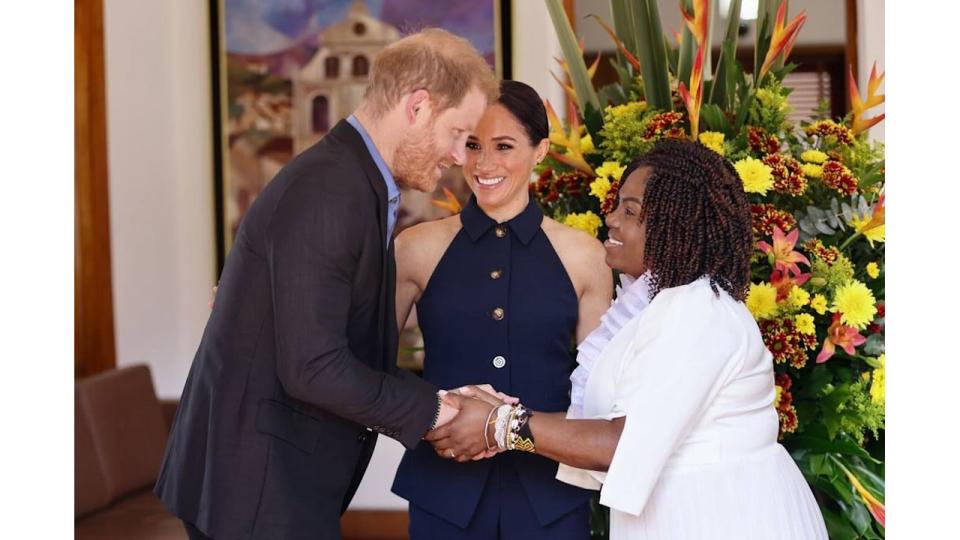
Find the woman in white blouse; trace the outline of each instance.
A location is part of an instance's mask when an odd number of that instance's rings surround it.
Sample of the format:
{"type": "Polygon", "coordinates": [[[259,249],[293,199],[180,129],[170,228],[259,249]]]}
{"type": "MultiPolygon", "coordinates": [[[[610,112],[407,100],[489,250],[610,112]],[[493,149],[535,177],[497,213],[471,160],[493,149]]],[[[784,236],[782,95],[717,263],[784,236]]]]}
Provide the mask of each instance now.
{"type": "MultiPolygon", "coordinates": [[[[542,413],[507,404],[493,409],[488,425],[489,448],[532,451],[560,462],[557,478],[582,487],[601,488],[600,502],[611,509],[611,539],[827,539],[822,516],[806,482],[788,453],[779,445],[772,358],[764,346],[759,329],[743,302],[748,288],[753,247],[750,210],[738,176],[728,162],[699,143],[666,139],[626,169],[618,208],[608,216],[607,263],[627,276],[619,295],[598,329],[579,346],[578,368],[573,375],[572,404],[569,413],[542,413]]],[[[444,440],[433,443],[443,456],[444,440]]]]}

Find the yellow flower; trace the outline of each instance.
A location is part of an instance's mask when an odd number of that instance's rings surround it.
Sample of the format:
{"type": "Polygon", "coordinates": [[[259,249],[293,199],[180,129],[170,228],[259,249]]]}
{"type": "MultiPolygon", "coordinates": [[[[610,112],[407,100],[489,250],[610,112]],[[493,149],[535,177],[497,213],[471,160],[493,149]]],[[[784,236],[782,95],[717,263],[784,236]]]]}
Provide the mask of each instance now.
{"type": "Polygon", "coordinates": [[[810,297],[808,292],[800,287],[794,286],[790,291],[787,299],[790,305],[795,308],[801,308],[809,303],[810,297]]]}
{"type": "Polygon", "coordinates": [[[621,166],[617,161],[605,161],[601,166],[596,169],[595,173],[598,178],[610,178],[619,181],[622,174],[626,168],[625,166],[621,166]]]}
{"type": "Polygon", "coordinates": [[[813,335],[815,332],[814,320],[813,316],[807,313],[801,313],[796,316],[794,321],[797,331],[804,334],[813,335]]]}
{"type": "Polygon", "coordinates": [[[767,191],[773,187],[774,182],[771,168],[760,160],[751,157],[747,157],[734,164],[735,168],[743,183],[744,191],[748,193],[757,193],[762,195],[766,195],[767,191]]]}
{"type": "Polygon", "coordinates": [[[617,106],[609,106],[605,109],[605,113],[608,114],[614,118],[618,118],[624,116],[638,116],[646,110],[648,104],[644,101],[635,101],[629,103],[617,106]]]}
{"type": "Polygon", "coordinates": [[[880,366],[873,371],[873,381],[870,388],[870,394],[872,399],[875,403],[882,404],[885,402],[885,354],[881,354],[878,359],[880,366]]]}
{"type": "Polygon", "coordinates": [[[821,164],[825,162],[828,158],[828,155],[826,153],[816,150],[806,150],[801,155],[801,159],[806,162],[810,163],[821,164]]]}
{"type": "Polygon", "coordinates": [[[705,131],[707,132],[700,133],[698,137],[700,143],[722,156],[725,154],[723,143],[724,143],[724,134],[719,132],[705,131]]]}
{"type": "Polygon", "coordinates": [[[851,221],[852,226],[872,243],[874,241],[881,242],[885,242],[885,224],[871,224],[872,216],[862,217],[854,211],[851,221]]]}
{"type": "Polygon", "coordinates": [[[759,284],[751,283],[746,301],[746,305],[749,310],[757,320],[772,318],[777,312],[777,305],[776,300],[777,292],[776,288],[765,282],[759,284]]]}
{"type": "Polygon", "coordinates": [[[823,174],[823,170],[822,166],[815,164],[809,163],[805,163],[801,165],[801,169],[804,175],[811,178],[821,178],[823,174]]]}
{"type": "Polygon", "coordinates": [[[605,177],[602,176],[595,179],[590,185],[590,194],[596,196],[602,203],[605,199],[607,194],[611,187],[610,181],[605,177]]]}
{"type": "Polygon", "coordinates": [[[779,407],[780,402],[783,391],[783,388],[779,385],[775,385],[775,399],[773,404],[775,408],[779,407]]]}
{"type": "Polygon", "coordinates": [[[588,132],[587,134],[582,137],[580,142],[581,152],[585,154],[593,152],[595,149],[591,136],[588,132]]]}
{"type": "Polygon", "coordinates": [[[820,294],[816,294],[812,299],[810,305],[818,314],[822,315],[826,312],[827,308],[827,301],[826,297],[820,294]]]}
{"type": "Polygon", "coordinates": [[[871,262],[866,265],[866,273],[871,279],[875,279],[879,277],[880,271],[877,262],[871,262]]]}
{"type": "Polygon", "coordinates": [[[563,223],[571,227],[582,230],[594,237],[597,237],[598,231],[601,224],[601,219],[591,211],[583,213],[575,213],[567,215],[564,219],[563,223]]]}
{"type": "Polygon", "coordinates": [[[833,311],[841,313],[841,323],[862,330],[872,321],[876,312],[875,300],[871,291],[861,282],[854,280],[836,289],[834,296],[833,311]]]}

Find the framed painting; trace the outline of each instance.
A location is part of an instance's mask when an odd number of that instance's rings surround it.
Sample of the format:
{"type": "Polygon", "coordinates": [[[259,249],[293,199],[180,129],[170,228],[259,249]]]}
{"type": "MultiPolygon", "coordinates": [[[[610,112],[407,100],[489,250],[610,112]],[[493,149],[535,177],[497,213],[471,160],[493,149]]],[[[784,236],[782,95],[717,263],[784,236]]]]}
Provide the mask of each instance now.
{"type": "MultiPolygon", "coordinates": [[[[415,0],[210,0],[211,19],[214,113],[215,188],[217,208],[218,268],[222,268],[241,219],[262,189],[292,157],[318,141],[337,121],[351,114],[363,95],[372,61],[379,51],[403,35],[425,27],[440,27],[467,38],[487,59],[501,77],[510,77],[510,0],[447,0],[438,3],[415,0]]],[[[447,187],[463,202],[469,194],[459,170],[449,170],[435,195],[410,191],[403,194],[397,230],[413,224],[447,215],[447,211],[431,203],[434,198],[443,198],[442,187],[447,187]]]]}

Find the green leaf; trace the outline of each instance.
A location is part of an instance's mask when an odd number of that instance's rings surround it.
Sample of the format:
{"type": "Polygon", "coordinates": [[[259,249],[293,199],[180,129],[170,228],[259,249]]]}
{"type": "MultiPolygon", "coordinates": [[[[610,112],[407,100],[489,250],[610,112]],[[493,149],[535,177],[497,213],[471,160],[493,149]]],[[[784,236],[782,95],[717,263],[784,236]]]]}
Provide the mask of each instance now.
{"type": "Polygon", "coordinates": [[[836,501],[843,514],[854,528],[858,535],[862,536],[865,531],[870,528],[872,518],[865,506],[858,499],[849,504],[839,501],[836,501]]]}
{"type": "Polygon", "coordinates": [[[810,472],[816,475],[827,476],[835,476],[836,473],[833,462],[829,460],[828,456],[821,454],[814,454],[809,456],[810,472]]]}
{"type": "Polygon", "coordinates": [[[736,84],[737,72],[739,68],[736,58],[736,52],[739,36],[739,29],[741,9],[741,0],[731,0],[727,17],[727,27],[724,39],[721,45],[721,51],[714,78],[716,82],[709,96],[708,101],[721,106],[726,110],[732,110],[736,84]]]}
{"type": "Polygon", "coordinates": [[[859,536],[848,520],[834,511],[821,505],[821,512],[823,516],[828,533],[830,540],[856,540],[859,536]]]}
{"type": "Polygon", "coordinates": [[[591,104],[598,110],[600,106],[599,99],[594,89],[581,52],[567,16],[559,0],[546,0],[547,7],[555,30],[558,36],[561,48],[569,69],[571,81],[577,98],[579,110],[583,111],[586,104],[591,104]]]}
{"type": "Polygon", "coordinates": [[[700,113],[702,120],[709,131],[714,131],[724,133],[727,139],[730,139],[731,131],[730,126],[721,108],[715,104],[706,104],[702,106],[700,113]]]}
{"type": "Polygon", "coordinates": [[[792,436],[789,441],[791,448],[806,449],[816,452],[828,452],[861,457],[879,464],[879,461],[875,459],[864,449],[855,443],[851,441],[840,438],[832,440],[810,435],[801,434],[792,436]]]}
{"type": "Polygon", "coordinates": [[[611,0],[612,6],[618,3],[623,3],[628,17],[635,21],[633,25],[636,30],[635,42],[639,44],[639,57],[645,96],[649,104],[652,108],[664,111],[673,111],[673,105],[670,95],[669,78],[667,67],[667,58],[663,38],[663,34],[656,0],[611,0]]]}
{"type": "MultiPolygon", "coordinates": [[[[676,71],[678,81],[683,82],[689,89],[690,81],[690,77],[696,51],[696,44],[693,35],[681,14],[681,23],[682,27],[681,36],[681,43],[679,48],[678,61],[678,65],[676,71]]],[[[693,9],[692,2],[689,0],[682,0],[684,4],[684,8],[690,13],[693,9]]]]}

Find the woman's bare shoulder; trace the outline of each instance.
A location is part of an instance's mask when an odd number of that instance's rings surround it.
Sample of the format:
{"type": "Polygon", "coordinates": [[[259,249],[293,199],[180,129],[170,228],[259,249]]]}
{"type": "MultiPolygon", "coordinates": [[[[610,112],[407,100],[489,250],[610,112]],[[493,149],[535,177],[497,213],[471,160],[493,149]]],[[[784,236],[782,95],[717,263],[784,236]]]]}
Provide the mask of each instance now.
{"type": "Polygon", "coordinates": [[[395,240],[395,249],[398,271],[415,271],[426,268],[432,270],[462,226],[458,215],[433,221],[425,222],[409,227],[398,234],[395,240]]]}

